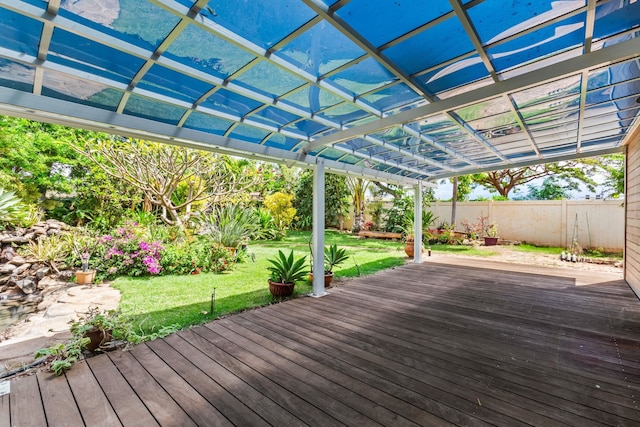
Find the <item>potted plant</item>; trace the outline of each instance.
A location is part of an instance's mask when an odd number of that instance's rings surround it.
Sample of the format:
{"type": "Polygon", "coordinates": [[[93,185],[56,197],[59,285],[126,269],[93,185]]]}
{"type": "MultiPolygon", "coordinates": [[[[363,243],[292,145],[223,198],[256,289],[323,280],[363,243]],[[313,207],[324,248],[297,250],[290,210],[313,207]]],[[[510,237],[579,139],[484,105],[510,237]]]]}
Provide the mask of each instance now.
{"type": "Polygon", "coordinates": [[[89,269],[89,262],[95,242],[91,236],[80,234],[75,235],[68,237],[73,239],[73,250],[75,254],[81,260],[81,270],[77,270],[75,274],[77,284],[91,284],[95,280],[96,270],[92,269],[89,269]]]}
{"type": "Polygon", "coordinates": [[[272,295],[278,297],[287,297],[293,294],[295,283],[305,278],[309,271],[305,267],[306,256],[295,260],[292,250],[287,257],[280,249],[276,257],[268,260],[272,265],[267,268],[271,273],[269,281],[269,288],[272,295]]]}
{"type": "MultiPolygon", "coordinates": [[[[334,275],[333,268],[345,262],[349,257],[345,248],[338,248],[336,244],[324,247],[324,282],[325,288],[330,287],[332,283],[334,275]]],[[[314,273],[310,272],[309,277],[310,280],[313,281],[313,274],[314,273]]]]}
{"type": "Polygon", "coordinates": [[[484,238],[485,246],[492,246],[497,245],[499,237],[498,236],[498,229],[496,224],[492,222],[492,224],[488,226],[485,230],[485,234],[484,238]]]}
{"type": "MultiPolygon", "coordinates": [[[[413,211],[407,211],[405,215],[403,223],[403,233],[405,237],[405,245],[404,249],[407,256],[413,258],[415,254],[414,237],[414,216],[413,211]]],[[[421,249],[424,251],[424,248],[421,249]]]]}
{"type": "Polygon", "coordinates": [[[94,352],[114,348],[118,346],[138,343],[144,338],[135,333],[129,321],[117,311],[113,310],[102,312],[96,307],[91,307],[87,313],[76,321],[70,322],[70,331],[72,335],[66,342],[57,344],[37,351],[34,356],[35,358],[46,357],[46,362],[50,364],[50,368],[56,375],[60,375],[66,370],[70,369],[74,363],[83,356],[83,351],[94,352]]]}

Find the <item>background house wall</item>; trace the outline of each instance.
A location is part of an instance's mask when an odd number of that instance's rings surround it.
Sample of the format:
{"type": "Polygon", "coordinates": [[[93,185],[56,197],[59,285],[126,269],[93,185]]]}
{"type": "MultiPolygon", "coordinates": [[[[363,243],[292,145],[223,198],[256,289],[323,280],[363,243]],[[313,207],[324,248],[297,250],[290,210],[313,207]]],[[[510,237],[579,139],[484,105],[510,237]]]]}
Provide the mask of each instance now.
{"type": "Polygon", "coordinates": [[[625,190],[626,198],[625,208],[626,212],[625,247],[625,279],[640,298],[640,132],[636,132],[635,138],[631,138],[627,147],[626,168],[626,186],[625,190]]]}

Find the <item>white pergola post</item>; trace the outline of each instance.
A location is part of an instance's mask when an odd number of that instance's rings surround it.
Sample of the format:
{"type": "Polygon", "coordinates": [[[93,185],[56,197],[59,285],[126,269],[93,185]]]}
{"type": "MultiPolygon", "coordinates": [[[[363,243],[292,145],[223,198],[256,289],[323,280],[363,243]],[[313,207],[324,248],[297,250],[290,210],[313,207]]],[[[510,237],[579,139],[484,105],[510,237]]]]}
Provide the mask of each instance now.
{"type": "Polygon", "coordinates": [[[421,182],[418,182],[414,187],[414,259],[413,263],[422,263],[422,189],[421,182]]]}
{"type": "Polygon", "coordinates": [[[318,297],[325,295],[324,284],[324,233],[325,223],[324,219],[325,215],[325,169],[323,160],[318,159],[313,169],[314,173],[313,180],[313,226],[312,230],[313,256],[313,284],[312,297],[318,297]]]}

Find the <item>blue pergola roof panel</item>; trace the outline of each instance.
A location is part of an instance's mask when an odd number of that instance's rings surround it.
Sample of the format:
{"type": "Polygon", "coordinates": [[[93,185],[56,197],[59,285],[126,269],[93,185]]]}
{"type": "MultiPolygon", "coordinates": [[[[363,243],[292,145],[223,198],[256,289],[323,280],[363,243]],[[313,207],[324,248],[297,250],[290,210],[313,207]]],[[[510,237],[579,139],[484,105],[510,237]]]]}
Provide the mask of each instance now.
{"type": "Polygon", "coordinates": [[[545,1],[505,0],[477,1],[401,1],[240,0],[235,2],[180,0],[132,0],[83,2],[7,0],[0,2],[0,112],[30,117],[41,115],[51,121],[97,129],[172,143],[191,144],[225,152],[303,164],[325,159],[332,169],[405,184],[499,168],[619,151],[638,124],[640,86],[640,2],[568,0],[545,1]]]}

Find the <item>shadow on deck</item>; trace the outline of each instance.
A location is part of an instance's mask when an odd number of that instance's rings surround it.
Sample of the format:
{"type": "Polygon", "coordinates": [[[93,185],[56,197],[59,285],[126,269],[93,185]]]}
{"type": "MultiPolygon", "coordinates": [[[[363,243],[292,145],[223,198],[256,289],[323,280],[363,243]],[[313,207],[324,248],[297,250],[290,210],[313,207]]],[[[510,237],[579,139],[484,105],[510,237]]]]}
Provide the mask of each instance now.
{"type": "Polygon", "coordinates": [[[437,258],[420,265],[411,264],[368,277],[352,280],[320,299],[302,298],[236,315],[134,347],[133,351],[108,353],[79,363],[62,378],[43,373],[11,381],[11,394],[0,397],[0,425],[135,425],[200,426],[381,425],[496,425],[507,426],[532,425],[640,425],[640,302],[623,280],[611,275],[461,259],[437,258]]]}

